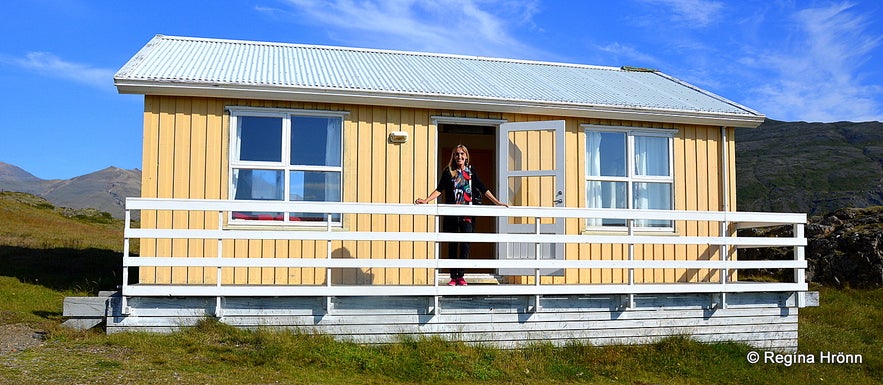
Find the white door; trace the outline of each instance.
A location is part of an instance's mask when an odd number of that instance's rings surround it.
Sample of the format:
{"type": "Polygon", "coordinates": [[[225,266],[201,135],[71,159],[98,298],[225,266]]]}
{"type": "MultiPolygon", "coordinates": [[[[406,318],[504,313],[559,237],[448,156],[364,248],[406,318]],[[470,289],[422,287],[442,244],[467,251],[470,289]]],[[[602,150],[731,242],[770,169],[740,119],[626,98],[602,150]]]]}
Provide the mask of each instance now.
{"type": "MultiPolygon", "coordinates": [[[[501,200],[515,206],[552,207],[564,207],[564,189],[565,147],[564,143],[565,121],[538,121],[533,122],[507,123],[501,124],[498,139],[498,188],[501,200]]],[[[537,245],[531,242],[517,243],[500,243],[497,253],[499,259],[536,259],[537,245]]],[[[534,234],[537,230],[535,218],[520,217],[498,218],[498,230],[503,233],[515,233],[534,234]]],[[[539,230],[540,234],[564,234],[564,219],[549,218],[540,218],[539,230]]],[[[564,259],[564,244],[541,244],[539,250],[541,259],[564,259]]],[[[532,269],[500,269],[499,275],[532,275],[536,272],[532,269]]],[[[542,275],[562,275],[564,270],[541,270],[542,275]]]]}

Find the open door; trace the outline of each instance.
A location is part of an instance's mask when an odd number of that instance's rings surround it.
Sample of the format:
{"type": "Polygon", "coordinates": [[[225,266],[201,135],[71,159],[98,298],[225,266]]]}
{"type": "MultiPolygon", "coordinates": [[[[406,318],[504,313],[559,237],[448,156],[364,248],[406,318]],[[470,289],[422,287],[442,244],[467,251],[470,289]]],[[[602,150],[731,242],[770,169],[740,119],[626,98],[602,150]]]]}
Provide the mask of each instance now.
{"type": "MultiPolygon", "coordinates": [[[[537,121],[533,122],[505,123],[500,125],[497,148],[499,172],[497,185],[501,200],[515,206],[552,207],[564,207],[564,174],[565,162],[564,139],[565,121],[537,121]]],[[[498,248],[497,257],[501,259],[535,259],[537,251],[536,244],[529,242],[501,243],[498,248]]],[[[533,234],[537,231],[536,219],[531,217],[498,218],[499,232],[533,234]]],[[[539,229],[540,234],[564,234],[564,218],[540,218],[539,229]]],[[[539,247],[540,259],[564,259],[564,244],[545,244],[539,247]]],[[[499,275],[532,275],[536,272],[532,269],[500,269],[499,275]]],[[[562,275],[564,270],[541,270],[541,275],[562,275]]]]}
{"type": "MultiPolygon", "coordinates": [[[[475,168],[480,178],[491,191],[497,194],[497,177],[496,124],[482,124],[478,121],[470,121],[471,124],[455,123],[440,123],[438,134],[438,159],[437,170],[441,170],[448,165],[453,148],[460,144],[467,146],[470,154],[470,162],[475,168]]],[[[471,245],[470,259],[492,259],[496,257],[495,244],[484,242],[476,242],[471,245]]],[[[496,233],[497,223],[492,217],[477,217],[474,226],[474,233],[496,233]]],[[[492,269],[469,269],[466,273],[476,280],[478,274],[484,275],[483,279],[493,279],[493,275],[496,271],[492,269]]],[[[449,244],[443,241],[440,245],[440,255],[446,256],[449,244]]],[[[486,198],[484,204],[491,204],[486,198]]],[[[445,268],[444,273],[448,273],[445,268]]]]}

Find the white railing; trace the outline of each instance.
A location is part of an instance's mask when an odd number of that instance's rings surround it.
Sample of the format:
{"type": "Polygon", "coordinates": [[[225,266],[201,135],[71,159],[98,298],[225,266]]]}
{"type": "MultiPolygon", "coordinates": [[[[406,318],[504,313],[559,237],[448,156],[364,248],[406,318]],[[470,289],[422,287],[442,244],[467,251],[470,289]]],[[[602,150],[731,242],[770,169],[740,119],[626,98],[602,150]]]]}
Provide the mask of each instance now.
{"type": "Polygon", "coordinates": [[[340,296],[435,296],[456,295],[521,295],[538,297],[548,295],[580,295],[601,294],[626,296],[625,307],[632,303],[636,294],[710,293],[724,298],[728,292],[806,292],[804,249],[807,243],[804,236],[805,214],[728,212],[519,207],[351,203],[233,201],[129,198],[126,207],[127,225],[131,210],[185,212],[218,212],[218,222],[215,229],[166,229],[125,227],[122,294],[124,299],[135,296],[202,296],[219,298],[234,296],[315,296],[329,298],[340,296]],[[721,231],[719,236],[674,236],[670,234],[636,233],[630,226],[625,233],[607,234],[540,234],[538,229],[534,234],[475,233],[469,234],[417,231],[353,231],[328,225],[318,228],[291,230],[267,226],[260,228],[238,228],[225,225],[229,213],[236,211],[319,213],[354,214],[421,216],[451,216],[520,217],[535,218],[534,223],[539,224],[543,218],[599,218],[622,219],[631,224],[639,220],[656,220],[717,222],[721,231]],[[629,246],[627,260],[522,259],[464,260],[439,259],[437,250],[434,259],[400,259],[332,258],[331,245],[335,241],[480,242],[498,243],[573,244],[620,244],[629,246]],[[222,258],[223,240],[315,240],[328,242],[328,258],[222,258]],[[222,268],[319,268],[327,270],[325,282],[319,285],[262,285],[222,284],[221,273],[222,268]],[[424,285],[334,285],[331,278],[331,270],[345,268],[364,268],[432,269],[437,278],[424,285]],[[535,277],[532,284],[476,285],[450,287],[438,284],[438,270],[451,268],[480,269],[533,269],[535,277]],[[213,240],[217,242],[216,258],[144,257],[129,255],[130,239],[213,240]],[[213,284],[128,284],[129,269],[139,267],[193,267],[217,269],[217,282],[213,284]],[[541,284],[540,273],[552,269],[622,269],[628,272],[628,281],[620,284],[541,284]],[[719,260],[635,260],[633,253],[634,245],[703,245],[719,248],[719,260]],[[635,283],[634,269],[702,269],[719,270],[718,282],[635,283]],[[729,248],[794,247],[793,260],[757,261],[728,260],[729,248]],[[743,269],[794,269],[794,282],[728,282],[729,272],[743,269]],[[771,226],[793,225],[793,237],[780,238],[728,236],[730,229],[771,226]]]}

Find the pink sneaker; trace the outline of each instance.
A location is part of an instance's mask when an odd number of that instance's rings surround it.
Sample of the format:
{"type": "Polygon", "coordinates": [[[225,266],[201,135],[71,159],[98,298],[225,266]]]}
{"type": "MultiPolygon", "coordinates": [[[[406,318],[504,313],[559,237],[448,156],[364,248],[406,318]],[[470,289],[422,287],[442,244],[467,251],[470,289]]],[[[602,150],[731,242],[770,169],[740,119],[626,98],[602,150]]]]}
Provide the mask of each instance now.
{"type": "Polygon", "coordinates": [[[456,284],[460,286],[464,286],[468,285],[465,279],[463,278],[459,278],[456,284]]]}
{"type": "Polygon", "coordinates": [[[459,284],[459,283],[458,279],[451,279],[448,284],[448,286],[455,286],[459,284]]]}

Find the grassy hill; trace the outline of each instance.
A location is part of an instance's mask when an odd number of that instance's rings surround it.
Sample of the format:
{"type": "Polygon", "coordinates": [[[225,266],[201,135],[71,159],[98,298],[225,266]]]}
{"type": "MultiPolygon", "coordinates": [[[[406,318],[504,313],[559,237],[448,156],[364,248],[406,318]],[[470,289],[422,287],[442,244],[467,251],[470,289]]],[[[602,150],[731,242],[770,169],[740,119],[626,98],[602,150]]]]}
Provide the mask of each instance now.
{"type": "Polygon", "coordinates": [[[60,291],[96,292],[115,288],[122,268],[120,255],[123,242],[123,222],[112,218],[108,213],[86,209],[75,210],[56,207],[44,199],[30,194],[14,192],[0,192],[0,276],[15,277],[24,282],[35,283],[60,291]]]}

